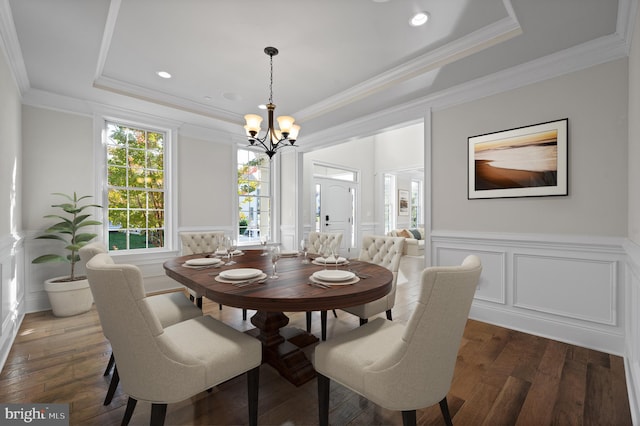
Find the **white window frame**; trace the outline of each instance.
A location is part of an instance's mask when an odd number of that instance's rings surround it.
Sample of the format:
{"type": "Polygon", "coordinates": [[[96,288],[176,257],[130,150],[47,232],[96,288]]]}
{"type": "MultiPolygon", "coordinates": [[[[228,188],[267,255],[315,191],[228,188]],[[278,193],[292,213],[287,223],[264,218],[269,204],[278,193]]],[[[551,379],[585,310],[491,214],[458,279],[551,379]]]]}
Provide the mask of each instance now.
{"type": "Polygon", "coordinates": [[[95,159],[96,181],[96,194],[100,194],[101,205],[104,206],[102,220],[103,224],[100,237],[104,241],[108,241],[108,191],[106,129],[106,122],[113,122],[120,125],[165,133],[164,149],[164,189],[165,193],[164,230],[164,247],[160,248],[130,249],[125,249],[110,251],[110,255],[130,255],[174,252],[178,251],[176,234],[177,226],[177,198],[174,193],[177,186],[176,182],[177,172],[177,144],[178,124],[165,119],[137,114],[127,111],[114,110],[99,112],[94,115],[94,133],[96,141],[95,159]]]}

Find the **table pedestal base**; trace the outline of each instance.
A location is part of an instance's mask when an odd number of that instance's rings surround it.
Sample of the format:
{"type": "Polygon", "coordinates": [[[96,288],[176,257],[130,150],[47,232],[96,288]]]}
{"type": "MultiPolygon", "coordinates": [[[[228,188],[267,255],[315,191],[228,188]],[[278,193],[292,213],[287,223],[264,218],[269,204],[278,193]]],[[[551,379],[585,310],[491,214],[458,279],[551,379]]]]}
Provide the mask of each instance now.
{"type": "Polygon", "coordinates": [[[318,338],[300,329],[285,326],[289,323],[289,318],[281,312],[270,312],[258,311],[250,320],[258,328],[246,332],[262,341],[263,347],[263,361],[275,368],[280,374],[296,386],[302,385],[315,377],[315,370],[301,348],[317,342],[318,338]]]}

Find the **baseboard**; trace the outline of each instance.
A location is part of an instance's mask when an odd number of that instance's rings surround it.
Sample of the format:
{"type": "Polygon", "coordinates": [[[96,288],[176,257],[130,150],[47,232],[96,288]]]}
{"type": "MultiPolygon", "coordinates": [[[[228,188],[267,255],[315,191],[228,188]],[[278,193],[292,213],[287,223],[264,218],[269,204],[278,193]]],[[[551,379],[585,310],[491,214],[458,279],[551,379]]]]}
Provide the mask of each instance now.
{"type": "Polygon", "coordinates": [[[3,369],[13,344],[20,328],[22,322],[25,316],[25,311],[24,306],[19,306],[17,312],[16,316],[10,319],[3,324],[2,331],[0,334],[0,373],[3,369]]]}
{"type": "Polygon", "coordinates": [[[640,371],[640,365],[633,363],[625,356],[625,372],[630,409],[632,420],[632,424],[636,425],[640,424],[640,371]]]}

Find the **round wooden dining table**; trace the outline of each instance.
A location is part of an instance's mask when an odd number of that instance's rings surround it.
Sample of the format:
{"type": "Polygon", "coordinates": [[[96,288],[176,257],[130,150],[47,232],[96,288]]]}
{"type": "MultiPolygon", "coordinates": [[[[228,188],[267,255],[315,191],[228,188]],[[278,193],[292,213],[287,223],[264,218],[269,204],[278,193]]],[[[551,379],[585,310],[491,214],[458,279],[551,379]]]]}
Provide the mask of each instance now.
{"type": "MultiPolygon", "coordinates": [[[[167,275],[201,295],[220,304],[257,311],[251,318],[251,322],[256,328],[247,332],[260,340],[263,346],[263,361],[271,365],[284,377],[297,386],[305,383],[315,377],[315,370],[301,348],[317,342],[317,337],[301,329],[286,327],[289,321],[284,312],[300,312],[323,311],[360,305],[381,298],[391,291],[393,275],[388,269],[371,263],[353,260],[337,268],[353,270],[359,277],[359,281],[350,285],[333,285],[327,288],[310,285],[310,275],[326,267],[314,263],[304,264],[302,255],[282,256],[277,263],[277,278],[268,278],[264,281],[240,286],[217,281],[216,276],[222,271],[240,268],[256,268],[271,276],[272,268],[270,256],[262,256],[263,250],[245,250],[242,255],[234,256],[235,265],[216,267],[191,267],[184,264],[187,260],[207,256],[202,254],[183,256],[166,261],[163,266],[167,275]]],[[[327,265],[326,269],[335,269],[334,265],[327,265]]]]}

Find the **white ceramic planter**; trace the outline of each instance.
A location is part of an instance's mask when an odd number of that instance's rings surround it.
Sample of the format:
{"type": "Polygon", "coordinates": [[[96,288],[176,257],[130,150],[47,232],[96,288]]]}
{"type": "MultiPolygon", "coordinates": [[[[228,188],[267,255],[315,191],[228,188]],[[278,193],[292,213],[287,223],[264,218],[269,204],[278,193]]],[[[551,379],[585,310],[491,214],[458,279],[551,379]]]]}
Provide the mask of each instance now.
{"type": "Polygon", "coordinates": [[[57,277],[46,280],[44,284],[44,288],[48,295],[49,299],[54,315],[60,317],[72,316],[86,312],[90,310],[93,303],[93,299],[89,284],[87,279],[68,282],[53,282],[65,277],[57,277]]]}

